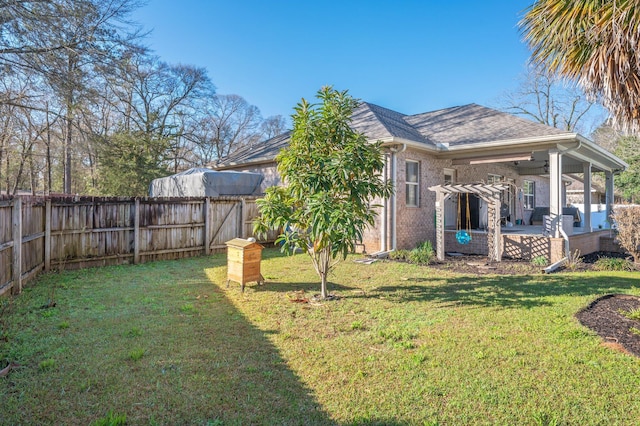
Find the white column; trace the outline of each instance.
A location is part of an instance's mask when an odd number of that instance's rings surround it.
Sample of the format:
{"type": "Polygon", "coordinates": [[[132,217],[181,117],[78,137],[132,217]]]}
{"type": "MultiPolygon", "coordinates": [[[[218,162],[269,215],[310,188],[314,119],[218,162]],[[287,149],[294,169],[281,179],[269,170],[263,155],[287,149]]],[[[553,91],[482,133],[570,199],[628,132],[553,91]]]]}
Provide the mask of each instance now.
{"type": "Polygon", "coordinates": [[[398,178],[397,173],[397,154],[394,152],[392,152],[391,159],[391,179],[393,183],[393,187],[394,191],[391,197],[391,222],[390,226],[391,242],[391,250],[396,250],[397,246],[397,184],[398,178]]]}
{"type": "Polygon", "coordinates": [[[561,154],[556,150],[550,150],[549,153],[550,189],[550,213],[552,233],[555,238],[561,237],[560,228],[562,225],[562,178],[561,180],[562,163],[561,154]]]}
{"type": "MultiPolygon", "coordinates": [[[[383,252],[388,250],[387,243],[387,238],[388,220],[387,216],[388,210],[388,198],[382,198],[382,207],[380,219],[380,246],[379,251],[383,252]]],[[[382,178],[385,183],[388,181],[388,166],[389,168],[388,155],[385,153],[383,153],[384,166],[383,167],[383,174],[382,178]]]]}
{"type": "Polygon", "coordinates": [[[583,226],[584,232],[591,232],[591,191],[591,163],[583,163],[583,179],[584,183],[583,196],[584,209],[583,226]]]}
{"type": "Polygon", "coordinates": [[[606,184],[605,182],[606,196],[606,217],[609,221],[613,212],[612,209],[614,201],[614,177],[612,172],[606,170],[605,174],[606,184]]]}

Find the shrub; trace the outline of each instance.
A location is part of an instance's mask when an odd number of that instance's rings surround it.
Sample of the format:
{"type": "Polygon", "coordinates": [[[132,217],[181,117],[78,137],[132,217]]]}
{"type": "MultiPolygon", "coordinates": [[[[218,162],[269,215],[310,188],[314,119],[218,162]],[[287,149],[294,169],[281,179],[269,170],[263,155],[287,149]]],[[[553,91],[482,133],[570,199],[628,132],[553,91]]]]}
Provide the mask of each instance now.
{"type": "Polygon", "coordinates": [[[637,232],[637,227],[640,222],[640,206],[632,205],[623,205],[615,208],[612,217],[617,229],[617,238],[621,246],[633,256],[635,264],[636,263],[640,262],[640,233],[637,232]]]}
{"type": "Polygon", "coordinates": [[[408,250],[397,250],[390,252],[389,257],[390,259],[395,260],[409,260],[410,251],[408,250]]]}
{"type": "Polygon", "coordinates": [[[568,256],[567,255],[566,268],[571,271],[575,271],[584,265],[583,264],[583,263],[580,250],[576,249],[574,252],[570,252],[568,256]]]}
{"type": "Polygon", "coordinates": [[[431,241],[425,241],[412,250],[395,250],[389,254],[389,258],[393,260],[403,260],[407,261],[411,263],[424,264],[428,264],[433,260],[435,256],[435,252],[432,245],[431,241]]]}
{"type": "Polygon", "coordinates": [[[600,257],[594,264],[594,269],[600,271],[632,271],[635,269],[633,263],[627,259],[619,258],[604,257],[600,257]]]}
{"type": "Polygon", "coordinates": [[[531,261],[531,263],[535,266],[544,266],[548,265],[548,261],[546,257],[541,255],[534,257],[531,261]]]}
{"type": "Polygon", "coordinates": [[[416,248],[412,250],[409,255],[409,260],[413,263],[427,264],[431,262],[434,258],[435,254],[431,241],[426,241],[422,243],[416,248]]]}

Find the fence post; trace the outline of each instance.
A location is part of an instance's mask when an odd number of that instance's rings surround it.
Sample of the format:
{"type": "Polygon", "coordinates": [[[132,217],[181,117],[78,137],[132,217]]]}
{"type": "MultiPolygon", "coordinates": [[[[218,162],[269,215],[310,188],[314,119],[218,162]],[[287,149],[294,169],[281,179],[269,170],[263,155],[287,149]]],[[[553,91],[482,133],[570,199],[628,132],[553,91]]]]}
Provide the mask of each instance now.
{"type": "Polygon", "coordinates": [[[205,255],[210,255],[210,247],[209,238],[211,227],[209,210],[210,212],[210,198],[206,197],[205,199],[203,216],[204,224],[204,234],[203,238],[204,250],[205,255]]]}
{"type": "Polygon", "coordinates": [[[137,198],[135,199],[134,218],[134,264],[138,264],[140,260],[139,243],[139,237],[140,217],[139,213],[140,207],[139,199],[137,198]]]}
{"type": "Polygon", "coordinates": [[[243,197],[241,200],[241,208],[240,221],[241,233],[240,237],[242,238],[246,238],[247,236],[245,232],[245,228],[246,208],[245,198],[243,197]]]}
{"type": "Polygon", "coordinates": [[[22,287],[22,202],[20,196],[15,196],[13,204],[12,217],[13,256],[13,278],[12,276],[13,284],[12,293],[17,294],[21,293],[22,287]]]}
{"type": "Polygon", "coordinates": [[[49,271],[51,266],[51,218],[52,210],[51,199],[47,199],[45,203],[45,235],[44,248],[45,252],[44,254],[45,258],[44,263],[45,263],[44,267],[45,271],[49,271]]]}

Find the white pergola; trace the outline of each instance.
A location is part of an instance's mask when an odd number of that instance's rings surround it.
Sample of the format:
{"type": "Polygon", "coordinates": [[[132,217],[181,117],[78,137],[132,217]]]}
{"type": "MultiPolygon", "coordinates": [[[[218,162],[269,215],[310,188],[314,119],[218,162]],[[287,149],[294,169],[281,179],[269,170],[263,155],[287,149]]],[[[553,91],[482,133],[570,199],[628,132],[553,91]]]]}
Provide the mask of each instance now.
{"type": "Polygon", "coordinates": [[[438,260],[444,260],[445,256],[445,241],[444,208],[446,199],[453,194],[474,194],[487,203],[488,222],[487,233],[488,255],[490,261],[501,261],[502,253],[500,218],[501,193],[509,189],[509,185],[500,183],[496,184],[471,183],[469,184],[455,184],[437,185],[428,188],[436,193],[436,252],[438,260]]]}

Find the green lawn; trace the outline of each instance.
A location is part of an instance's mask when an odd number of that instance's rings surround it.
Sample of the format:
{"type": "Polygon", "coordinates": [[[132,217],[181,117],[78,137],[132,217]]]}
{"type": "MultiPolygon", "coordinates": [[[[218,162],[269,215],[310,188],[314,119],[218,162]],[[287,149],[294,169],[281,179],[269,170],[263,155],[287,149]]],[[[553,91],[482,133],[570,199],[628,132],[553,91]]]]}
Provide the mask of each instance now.
{"type": "Polygon", "coordinates": [[[319,291],[318,280],[307,256],[285,257],[273,249],[265,251],[262,269],[268,284],[259,287],[251,283],[242,295],[237,283],[226,289],[225,255],[44,275],[15,299],[1,301],[0,360],[22,364],[0,380],[0,424],[88,424],[109,416],[126,415],[127,424],[271,425],[276,424],[447,424],[637,424],[640,414],[640,359],[602,347],[600,338],[581,326],[572,315],[601,294],[622,292],[640,295],[639,273],[589,273],[513,276],[466,276],[402,263],[380,262],[366,266],[347,261],[338,265],[329,288],[340,299],[321,303],[297,303],[319,291]],[[55,288],[56,308],[43,309],[55,288]]]}

